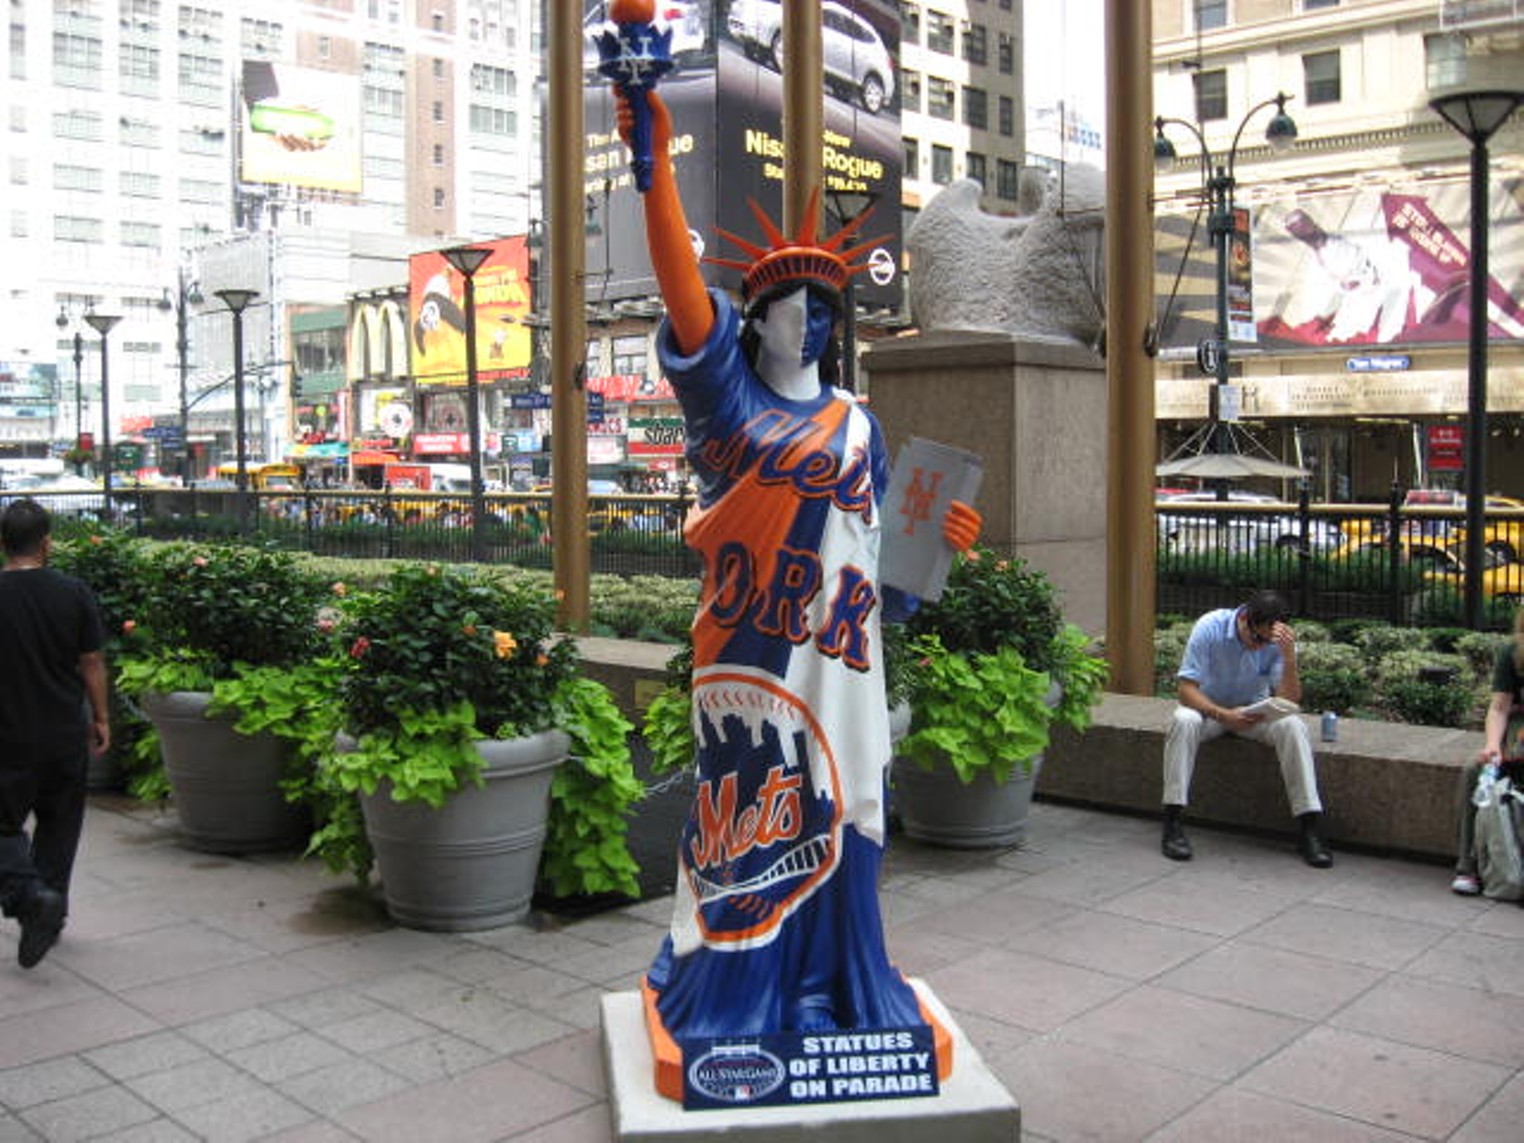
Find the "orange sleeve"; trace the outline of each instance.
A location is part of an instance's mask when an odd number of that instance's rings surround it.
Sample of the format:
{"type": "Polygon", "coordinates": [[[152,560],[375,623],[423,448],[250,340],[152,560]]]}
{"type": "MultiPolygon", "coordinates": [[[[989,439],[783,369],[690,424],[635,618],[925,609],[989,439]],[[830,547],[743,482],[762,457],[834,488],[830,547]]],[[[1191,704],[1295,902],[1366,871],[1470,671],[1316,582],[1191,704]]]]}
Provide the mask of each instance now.
{"type": "MultiPolygon", "coordinates": [[[[650,189],[643,196],[649,254],[678,348],[685,354],[692,354],[703,346],[714,323],[713,305],[698,268],[670,156],[672,125],[670,113],[660,95],[653,91],[647,94],[652,116],[652,150],[655,161],[650,189]]],[[[632,115],[622,94],[618,99],[620,133],[627,141],[632,115]]]]}

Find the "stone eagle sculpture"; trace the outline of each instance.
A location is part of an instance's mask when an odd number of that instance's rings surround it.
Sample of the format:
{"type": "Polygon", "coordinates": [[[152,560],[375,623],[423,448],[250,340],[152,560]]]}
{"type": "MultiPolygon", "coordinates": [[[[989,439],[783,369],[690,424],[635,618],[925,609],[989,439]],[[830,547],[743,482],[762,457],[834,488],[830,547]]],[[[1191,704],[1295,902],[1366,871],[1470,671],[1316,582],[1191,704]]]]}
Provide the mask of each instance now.
{"type": "Polygon", "coordinates": [[[980,209],[981,184],[961,179],[945,187],[921,212],[907,233],[912,318],[923,332],[946,330],[994,332],[1075,342],[1099,349],[1104,329],[1104,174],[1092,166],[1070,165],[1062,178],[1038,167],[1024,170],[1018,186],[1018,215],[995,216],[980,209]]]}

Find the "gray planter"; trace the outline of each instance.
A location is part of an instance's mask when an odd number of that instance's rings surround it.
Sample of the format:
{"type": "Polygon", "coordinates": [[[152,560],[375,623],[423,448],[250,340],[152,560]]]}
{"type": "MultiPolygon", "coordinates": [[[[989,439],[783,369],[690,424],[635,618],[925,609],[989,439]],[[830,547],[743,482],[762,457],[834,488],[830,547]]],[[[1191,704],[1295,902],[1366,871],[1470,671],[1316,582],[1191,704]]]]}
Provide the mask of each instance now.
{"type": "Polygon", "coordinates": [[[191,848],[215,853],[238,854],[293,848],[304,844],[310,831],[310,818],[304,808],[287,802],[278,788],[293,746],[271,734],[245,735],[235,731],[232,718],[205,714],[212,697],[207,691],[144,695],[141,707],[159,734],[161,754],[185,840],[191,848]]]}
{"type": "Polygon", "coordinates": [[[1030,775],[1018,763],[1009,781],[999,785],[983,773],[965,786],[950,765],[926,771],[907,759],[895,758],[892,765],[894,800],[905,835],[917,841],[953,848],[989,848],[1017,846],[1024,841],[1035,783],[1044,755],[1034,757],[1030,775]]]}
{"type": "Polygon", "coordinates": [[[399,803],[391,798],[390,783],[380,783],[375,794],[361,796],[368,838],[374,851],[388,914],[402,926],[435,931],[470,931],[498,927],[518,921],[528,913],[546,832],[550,787],[556,769],[567,756],[570,743],[563,731],[549,731],[517,739],[480,741],[476,744],[486,763],[482,787],[468,786],[453,793],[439,810],[419,802],[399,803]]]}

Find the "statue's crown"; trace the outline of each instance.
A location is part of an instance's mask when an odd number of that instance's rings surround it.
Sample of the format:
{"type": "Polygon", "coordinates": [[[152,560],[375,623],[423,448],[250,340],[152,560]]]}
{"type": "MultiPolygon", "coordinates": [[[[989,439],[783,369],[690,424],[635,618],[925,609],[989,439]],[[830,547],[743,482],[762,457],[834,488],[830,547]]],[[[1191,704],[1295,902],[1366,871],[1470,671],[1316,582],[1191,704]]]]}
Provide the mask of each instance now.
{"type": "Polygon", "coordinates": [[[871,214],[871,206],[846,223],[828,240],[817,239],[820,195],[818,188],[811,194],[802,222],[793,238],[787,237],[753,198],[747,203],[760,225],[769,244],[764,247],[719,228],[720,235],[752,256],[751,262],[715,257],[705,260],[742,271],[742,298],[747,312],[771,299],[804,285],[817,288],[840,309],[842,294],[850,278],[868,268],[867,264],[853,261],[883,242],[881,238],[843,249],[871,214]]]}

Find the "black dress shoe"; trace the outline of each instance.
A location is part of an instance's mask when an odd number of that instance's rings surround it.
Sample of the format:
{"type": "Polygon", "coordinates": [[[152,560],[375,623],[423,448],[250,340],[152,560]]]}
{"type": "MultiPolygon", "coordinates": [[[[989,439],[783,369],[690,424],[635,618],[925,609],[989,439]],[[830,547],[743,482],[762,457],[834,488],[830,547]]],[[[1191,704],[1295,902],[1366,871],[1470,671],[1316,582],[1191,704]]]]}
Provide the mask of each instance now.
{"type": "Polygon", "coordinates": [[[1307,864],[1315,868],[1329,868],[1332,864],[1332,856],[1319,837],[1317,826],[1320,815],[1316,813],[1307,813],[1298,818],[1300,831],[1298,843],[1298,851],[1307,864]]]}
{"type": "Polygon", "coordinates": [[[1191,845],[1183,830],[1182,807],[1166,805],[1164,809],[1163,829],[1161,849],[1164,856],[1174,861],[1186,861],[1192,859],[1193,853],[1191,845]]]}
{"type": "Polygon", "coordinates": [[[22,968],[29,969],[37,965],[56,942],[62,930],[66,908],[64,898],[53,889],[41,888],[36,891],[19,913],[21,931],[17,959],[22,968]]]}

